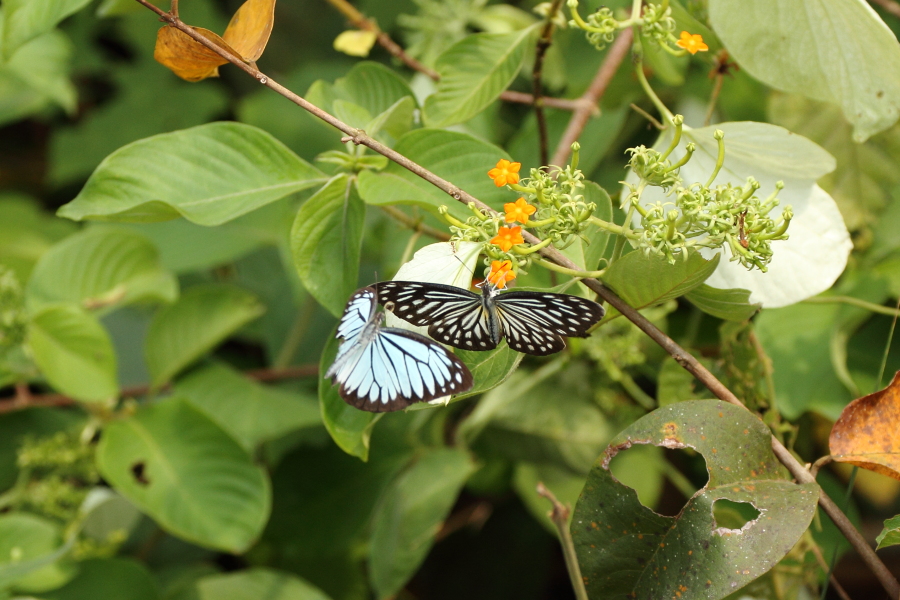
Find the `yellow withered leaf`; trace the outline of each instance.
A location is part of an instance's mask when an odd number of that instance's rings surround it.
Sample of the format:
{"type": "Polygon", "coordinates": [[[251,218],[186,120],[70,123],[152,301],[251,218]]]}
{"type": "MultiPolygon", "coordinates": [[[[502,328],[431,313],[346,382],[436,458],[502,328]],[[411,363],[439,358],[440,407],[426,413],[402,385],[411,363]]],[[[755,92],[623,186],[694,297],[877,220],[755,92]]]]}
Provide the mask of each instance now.
{"type": "Polygon", "coordinates": [[[224,40],[229,44],[248,62],[254,62],[261,56],[266,46],[273,28],[275,0],[247,0],[236,12],[229,23],[223,35],[224,40]]]}
{"type": "Polygon", "coordinates": [[[377,33],[365,30],[349,30],[343,32],[337,36],[333,43],[334,49],[351,56],[367,57],[377,38],[377,33]]]}
{"type": "MultiPolygon", "coordinates": [[[[210,77],[218,76],[218,66],[225,64],[227,61],[183,32],[169,25],[162,27],[158,32],[153,58],[187,81],[197,81],[210,77]]],[[[193,30],[215,43],[232,52],[238,54],[229,44],[216,34],[206,29],[194,27],[193,30]]]]}
{"type": "Polygon", "coordinates": [[[829,440],[830,453],[835,461],[845,462],[895,478],[900,480],[900,371],[885,389],[852,401],[844,410],[832,429],[829,440]]]}

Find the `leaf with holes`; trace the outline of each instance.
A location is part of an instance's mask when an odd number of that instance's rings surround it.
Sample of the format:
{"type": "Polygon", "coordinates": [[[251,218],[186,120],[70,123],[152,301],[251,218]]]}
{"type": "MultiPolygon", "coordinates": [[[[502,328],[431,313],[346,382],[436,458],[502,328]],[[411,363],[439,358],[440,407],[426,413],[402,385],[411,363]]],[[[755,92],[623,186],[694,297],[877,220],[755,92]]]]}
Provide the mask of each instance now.
{"type": "Polygon", "coordinates": [[[898,372],[890,384],[884,389],[852,401],[844,410],[832,429],[829,440],[830,453],[836,461],[849,463],[900,480],[900,431],[897,426],[900,421],[900,372],[898,372]]]}
{"type": "Polygon", "coordinates": [[[178,283],[174,276],[162,268],[158,251],[149,240],[137,232],[115,228],[92,228],[69,237],[54,246],[40,258],[28,282],[26,299],[30,309],[34,311],[53,303],[64,302],[78,303],[89,309],[124,305],[143,298],[151,298],[168,302],[174,301],[178,294],[178,283]]]}
{"type": "Polygon", "coordinates": [[[181,398],[169,398],[157,404],[141,407],[133,416],[106,425],[97,450],[97,465],[104,478],[120,493],[155,520],[170,533],[199,545],[235,553],[242,552],[251,545],[262,531],[269,515],[271,500],[270,483],[263,469],[255,465],[250,455],[234,440],[205,415],[181,398]]]}
{"type": "Polygon", "coordinates": [[[629,597],[666,598],[676,596],[682,600],[719,600],[770,570],[794,545],[810,524],[817,505],[818,491],[816,484],[795,484],[771,451],[771,434],[762,421],[745,409],[718,401],[688,401],[661,408],[645,416],[617,436],[594,465],[574,511],[571,530],[588,592],[593,600],[629,597]],[[710,481],[690,499],[676,518],[659,515],[641,504],[634,490],[623,485],[610,474],[609,462],[618,452],[635,444],[651,444],[668,448],[692,448],[705,457],[710,481]],[[738,528],[718,516],[722,506],[752,508],[759,514],[738,528]]]}
{"type": "Polygon", "coordinates": [[[184,368],[223,341],[241,327],[261,315],[266,310],[256,297],[242,289],[225,285],[198,285],[186,291],[177,302],[162,309],[155,315],[149,326],[145,346],[145,356],[154,387],[165,383],[184,368]]]}

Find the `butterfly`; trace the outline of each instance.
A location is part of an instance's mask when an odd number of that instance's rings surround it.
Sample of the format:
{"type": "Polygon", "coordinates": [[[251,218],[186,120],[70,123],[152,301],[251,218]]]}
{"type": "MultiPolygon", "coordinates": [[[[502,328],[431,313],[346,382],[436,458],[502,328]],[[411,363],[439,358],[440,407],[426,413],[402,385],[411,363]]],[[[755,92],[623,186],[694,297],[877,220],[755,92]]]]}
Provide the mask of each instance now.
{"type": "Polygon", "coordinates": [[[492,350],[504,336],[510,348],[520,352],[541,356],[558,352],[566,347],[565,337],[587,337],[589,329],[605,315],[605,309],[596,302],[565,294],[525,291],[498,293],[498,288],[489,282],[483,282],[481,296],[463,288],[440,284],[402,281],[390,281],[377,284],[378,301],[399,318],[418,326],[428,325],[428,335],[441,343],[468,350],[492,350]]]}
{"type": "Polygon", "coordinates": [[[369,412],[386,412],[400,410],[411,404],[467,391],[473,386],[473,377],[464,363],[444,347],[419,334],[400,329],[380,327],[385,313],[377,313],[376,290],[371,286],[357,290],[349,300],[337,328],[336,337],[342,340],[334,362],[325,374],[332,382],[340,384],[339,393],[348,404],[369,412]]]}

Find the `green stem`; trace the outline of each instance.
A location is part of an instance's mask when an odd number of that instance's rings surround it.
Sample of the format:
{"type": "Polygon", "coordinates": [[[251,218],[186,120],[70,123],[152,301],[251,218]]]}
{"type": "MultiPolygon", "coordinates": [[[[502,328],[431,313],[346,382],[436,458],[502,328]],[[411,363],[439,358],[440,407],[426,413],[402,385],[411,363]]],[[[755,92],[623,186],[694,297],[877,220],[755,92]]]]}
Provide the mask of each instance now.
{"type": "MultiPolygon", "coordinates": [[[[612,264],[621,257],[626,239],[631,231],[630,226],[635,210],[636,201],[632,201],[631,205],[625,219],[623,227],[623,234],[617,238],[615,246],[610,261],[610,265],[612,264]]],[[[638,192],[638,201],[643,188],[643,183],[638,192]]]]}
{"type": "Polygon", "coordinates": [[[569,509],[558,501],[546,486],[540,481],[537,486],[537,493],[550,501],[553,507],[548,516],[557,528],[559,535],[566,565],[575,594],[576,600],[589,600],[586,590],[573,540],[569,526],[569,519],[570,513],[569,509]]]}
{"type": "MultiPolygon", "coordinates": [[[[647,95],[651,100],[663,118],[663,122],[671,122],[674,116],[672,112],[665,106],[653,90],[647,80],[643,70],[643,61],[641,57],[635,64],[636,75],[640,84],[647,95]]],[[[636,49],[640,47],[639,37],[635,37],[635,43],[636,49]]],[[[641,56],[642,51],[635,54],[641,56]]]]}
{"type": "Polygon", "coordinates": [[[721,130],[715,130],[714,137],[718,143],[718,153],[715,167],[710,177],[705,186],[708,188],[713,183],[724,163],[725,154],[724,137],[724,132],[721,130]]]}
{"type": "Polygon", "coordinates": [[[614,234],[627,237],[628,239],[637,240],[641,237],[636,233],[631,230],[615,224],[607,222],[594,216],[590,216],[590,222],[599,227],[614,234]]]}
{"type": "Polygon", "coordinates": [[[900,310],[894,309],[862,300],[860,299],[848,296],[815,296],[802,301],[805,303],[824,304],[846,304],[864,309],[876,313],[895,317],[900,316],[900,310]]]}
{"type": "Polygon", "coordinates": [[[520,248],[514,245],[511,249],[513,252],[519,255],[528,255],[538,251],[548,246],[552,242],[552,238],[547,238],[539,243],[531,246],[527,248],[520,248]]]}
{"type": "Polygon", "coordinates": [[[602,277],[606,270],[590,271],[581,271],[559,266],[545,259],[540,258],[535,260],[536,263],[550,270],[573,277],[586,278],[598,278],[602,277]]]}

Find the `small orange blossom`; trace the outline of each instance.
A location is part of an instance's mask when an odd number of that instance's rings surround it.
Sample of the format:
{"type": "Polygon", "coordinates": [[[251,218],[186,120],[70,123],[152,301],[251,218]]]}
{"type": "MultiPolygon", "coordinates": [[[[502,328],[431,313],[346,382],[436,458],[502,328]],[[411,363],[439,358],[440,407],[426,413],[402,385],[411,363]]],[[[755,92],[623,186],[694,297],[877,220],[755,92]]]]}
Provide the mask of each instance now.
{"type": "Polygon", "coordinates": [[[516,273],[512,269],[512,265],[510,260],[506,260],[502,261],[492,261],[491,266],[491,271],[486,279],[498,289],[502,289],[506,287],[506,283],[516,278],[516,273]]]}
{"type": "Polygon", "coordinates": [[[517,162],[511,162],[505,159],[500,159],[497,163],[495,167],[488,172],[488,176],[492,179],[497,187],[502,187],[508,184],[515,184],[519,182],[519,177],[518,173],[521,167],[521,163],[517,162]]]}
{"type": "Polygon", "coordinates": [[[511,228],[505,227],[500,227],[497,235],[489,242],[501,248],[504,252],[508,251],[515,245],[523,244],[524,240],[521,233],[521,227],[517,226],[511,228]]]}
{"type": "Polygon", "coordinates": [[[506,214],[504,219],[508,223],[518,221],[524,224],[528,222],[529,216],[535,213],[537,208],[527,203],[524,198],[521,197],[513,203],[504,203],[504,209],[506,214]]]}
{"type": "Polygon", "coordinates": [[[708,51],[709,47],[703,41],[702,35],[698,34],[691,34],[686,31],[682,31],[680,35],[680,39],[676,41],[676,45],[686,50],[692,54],[695,54],[699,51],[708,51]]]}

